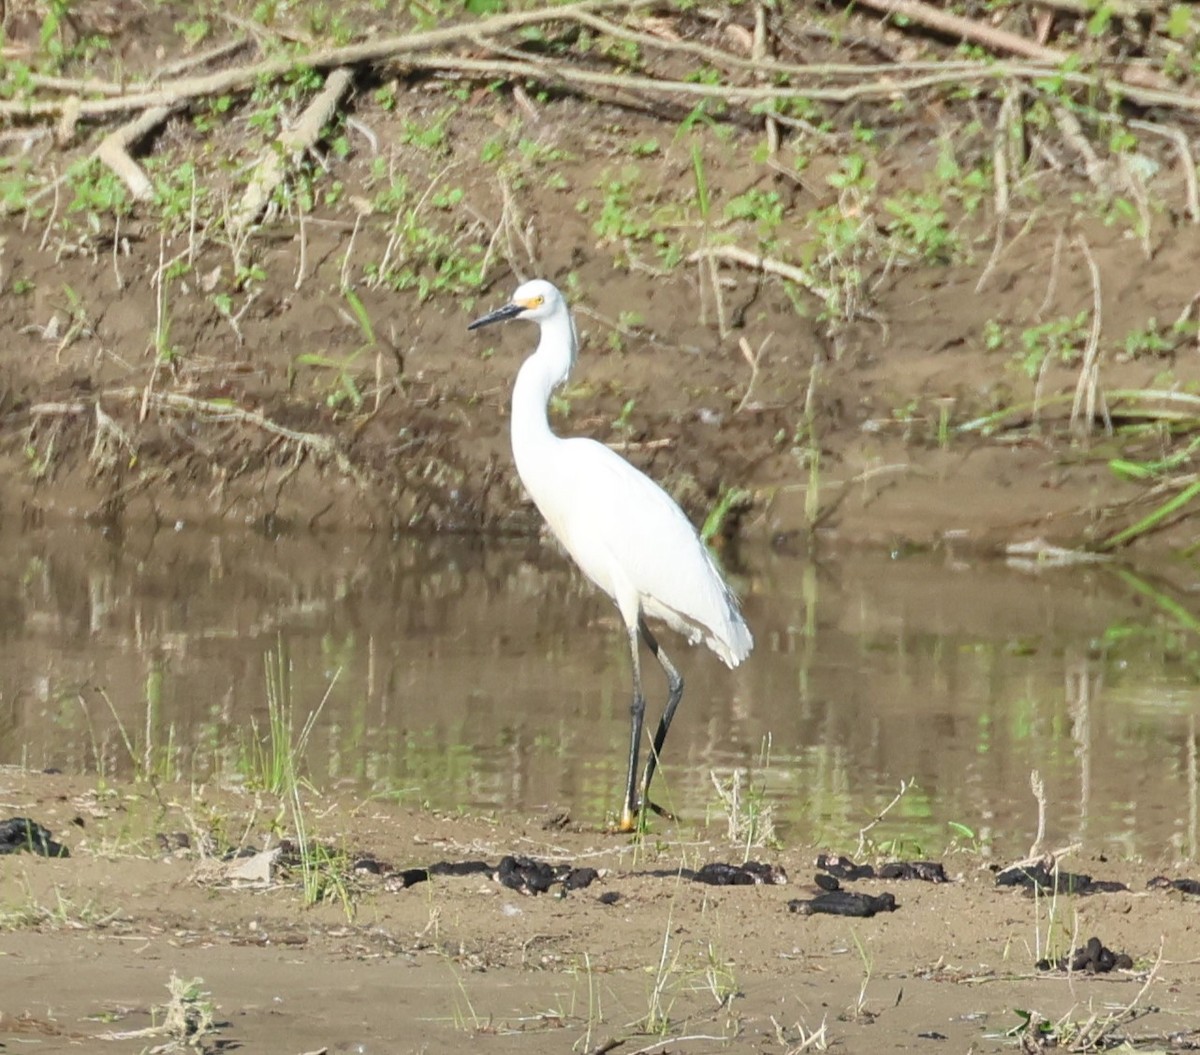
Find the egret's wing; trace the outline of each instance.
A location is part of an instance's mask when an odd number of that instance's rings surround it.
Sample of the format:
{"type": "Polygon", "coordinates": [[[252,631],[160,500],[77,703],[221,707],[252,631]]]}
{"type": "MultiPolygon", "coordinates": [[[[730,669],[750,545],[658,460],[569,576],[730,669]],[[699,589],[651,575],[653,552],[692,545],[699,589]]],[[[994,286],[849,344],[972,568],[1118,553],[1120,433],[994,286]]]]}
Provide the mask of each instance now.
{"type": "Polygon", "coordinates": [[[636,592],[637,608],[649,615],[661,618],[695,642],[703,639],[731,666],[748,656],[753,641],[732,594],[695,529],[679,506],[660,486],[605,445],[579,437],[564,442],[560,450],[557,487],[547,500],[534,495],[550,526],[585,573],[621,605],[626,588],[636,592]]]}

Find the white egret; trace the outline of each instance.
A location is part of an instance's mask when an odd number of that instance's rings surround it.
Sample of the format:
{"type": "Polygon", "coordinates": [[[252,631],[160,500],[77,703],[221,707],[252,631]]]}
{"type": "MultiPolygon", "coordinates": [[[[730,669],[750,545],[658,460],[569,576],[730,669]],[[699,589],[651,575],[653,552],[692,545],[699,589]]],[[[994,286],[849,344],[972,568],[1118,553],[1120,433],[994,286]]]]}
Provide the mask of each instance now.
{"type": "Polygon", "coordinates": [[[538,323],[541,337],[535,351],[521,366],[514,385],[511,413],[511,441],[518,475],[550,528],[585,575],[615,602],[627,629],[633,676],[630,749],[625,798],[619,824],[620,831],[632,831],[639,808],[656,808],[646,796],[683,688],[683,680],[647,626],[646,617],[659,618],[694,644],[702,640],[731,669],[747,658],[754,643],[737,601],[685,513],[661,487],[605,445],[586,437],[562,438],[552,432],[546,415],[550,395],[566,380],[577,355],[577,336],[568,307],[558,288],[546,280],[522,283],[508,304],[470,323],[471,330],[500,321],[521,318],[538,323]],[[653,741],[639,792],[636,776],[645,707],[640,668],[639,634],[665,671],[669,696],[653,741]]]}

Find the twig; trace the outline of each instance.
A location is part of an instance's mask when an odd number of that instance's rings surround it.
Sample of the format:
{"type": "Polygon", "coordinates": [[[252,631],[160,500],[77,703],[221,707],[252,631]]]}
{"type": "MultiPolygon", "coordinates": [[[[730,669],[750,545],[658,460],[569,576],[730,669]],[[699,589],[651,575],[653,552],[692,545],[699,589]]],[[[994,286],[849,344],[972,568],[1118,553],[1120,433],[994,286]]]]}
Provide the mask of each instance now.
{"type": "Polygon", "coordinates": [[[1042,302],[1035,313],[1034,318],[1040,321],[1049,309],[1055,297],[1060,273],[1062,249],[1065,242],[1065,233],[1061,227],[1057,233],[1052,258],[1050,275],[1042,302]]]}
{"type": "Polygon", "coordinates": [[[1141,131],[1165,137],[1173,141],[1179,153],[1187,192],[1187,212],[1193,223],[1200,223],[1200,189],[1198,185],[1195,160],[1193,158],[1188,138],[1181,128],[1173,125],[1161,125],[1138,119],[1131,119],[1127,122],[1131,128],[1141,131]]]}
{"type": "Polygon", "coordinates": [[[751,376],[747,385],[746,391],[733,413],[738,414],[747,406],[760,369],[760,363],[762,356],[775,335],[772,331],[761,343],[756,354],[751,349],[749,343],[744,336],[739,339],[739,347],[744,357],[751,369],[751,376]]]}
{"type": "Polygon", "coordinates": [[[1076,242],[1084,256],[1090,275],[1093,293],[1092,324],[1075,392],[1070,421],[1071,430],[1080,435],[1090,430],[1095,419],[1098,404],[1105,421],[1106,433],[1112,435],[1112,425],[1104,396],[1099,387],[1099,342],[1102,320],[1102,300],[1100,272],[1084,235],[1078,235],[1076,242]],[[1080,420],[1081,405],[1084,410],[1084,417],[1080,420]]]}
{"type": "Polygon", "coordinates": [[[882,808],[874,818],[859,831],[859,839],[855,856],[860,858],[864,851],[867,833],[880,823],[891,810],[900,802],[903,797],[915,784],[914,778],[907,781],[901,780],[899,790],[890,802],[882,808]]]}
{"type": "Polygon", "coordinates": [[[976,284],[975,293],[980,293],[997,265],[1005,243],[1005,226],[1008,218],[1010,199],[1009,174],[1008,170],[1010,135],[1010,127],[1015,115],[1017,91],[1011,90],[1006,93],[998,115],[996,131],[993,140],[994,205],[996,230],[992,253],[976,284]]]}
{"type": "Polygon", "coordinates": [[[629,1053],[629,1055],[649,1055],[671,1046],[696,1041],[718,1042],[726,1043],[731,1039],[728,1037],[712,1035],[695,1034],[663,1039],[629,1053]]]}
{"type": "Polygon", "coordinates": [[[905,19],[940,33],[985,46],[991,49],[1058,64],[1067,57],[1063,52],[1037,44],[1020,35],[938,9],[917,0],[859,0],[861,6],[892,15],[899,15],[905,19]]]}
{"type": "MultiPolygon", "coordinates": [[[[1161,5],[1157,0],[1106,0],[1107,6],[1113,14],[1122,17],[1136,17],[1140,15],[1150,16],[1160,9],[1161,5]]],[[[1094,0],[1037,0],[1038,6],[1089,17],[1095,14],[1096,8],[1094,0]]]]}
{"type": "Polygon", "coordinates": [[[76,96],[97,95],[119,96],[125,92],[125,86],[115,82],[103,81],[97,78],[68,78],[34,73],[30,73],[27,80],[30,85],[39,89],[61,92],[76,96]]]}
{"type": "Polygon", "coordinates": [[[801,286],[827,302],[834,294],[832,289],[817,282],[805,269],[731,245],[704,246],[688,256],[688,262],[697,262],[704,259],[715,259],[755,269],[784,278],[801,286]]]}
{"type": "Polygon", "coordinates": [[[1027,857],[1031,861],[1040,859],[1046,830],[1046,797],[1044,783],[1037,769],[1031,771],[1030,778],[1030,786],[1037,802],[1038,816],[1036,835],[1027,857]]]}
{"type": "MultiPolygon", "coordinates": [[[[859,0],[863,6],[888,14],[899,15],[910,21],[936,31],[987,47],[992,50],[1052,63],[1060,68],[1071,60],[1071,54],[1030,41],[1024,37],[981,22],[948,13],[918,0],[859,0]]],[[[1117,78],[1121,92],[1131,98],[1144,90],[1152,94],[1170,90],[1170,82],[1157,71],[1130,64],[1119,68],[1117,78]]],[[[1148,95],[1142,95],[1139,101],[1148,103],[1148,95]]]]}
{"type": "MultiPolygon", "coordinates": [[[[870,76],[871,68],[858,67],[855,84],[825,87],[820,80],[835,73],[849,74],[850,66],[809,67],[805,83],[741,85],[679,81],[623,73],[611,74],[584,69],[569,63],[480,59],[444,53],[427,54],[425,49],[462,42],[540,21],[571,20],[576,9],[570,6],[493,17],[481,22],[324,50],[293,57],[279,57],[205,76],[167,82],[154,89],[103,99],[75,100],[80,118],[93,118],[249,89],[261,80],[274,80],[301,65],[320,70],[343,66],[390,62],[412,69],[455,71],[487,77],[528,78],[543,82],[718,99],[743,104],[795,97],[800,92],[812,101],[842,103],[871,98],[899,98],[921,89],[971,81],[1043,78],[1051,71],[1065,84],[1091,89],[1108,85],[1123,98],[1144,105],[1170,107],[1189,112],[1200,112],[1200,96],[1156,84],[1148,86],[1133,79],[1131,73],[1105,81],[1099,74],[1051,68],[1044,64],[965,63],[919,64],[923,72],[903,79],[896,73],[919,65],[882,67],[891,77],[870,76]]],[[[19,100],[0,100],[0,115],[28,119],[58,115],[69,104],[69,100],[19,100]]],[[[616,1],[612,6],[627,8],[641,5],[645,0],[616,1]]],[[[774,75],[777,64],[763,61],[761,72],[774,75]]],[[[1066,56],[1052,52],[1054,58],[1043,61],[1056,64],[1066,56]]]]}
{"type": "Polygon", "coordinates": [[[1078,119],[1065,106],[1054,106],[1053,112],[1064,139],[1083,160],[1086,175],[1095,188],[1106,197],[1111,197],[1112,189],[1105,171],[1106,166],[1100,159],[1088,140],[1078,119]]]}
{"type": "Polygon", "coordinates": [[[235,232],[242,231],[256,220],[285,176],[285,164],[295,161],[298,156],[316,143],[324,127],[353,81],[353,72],[345,68],[339,68],[330,73],[322,90],[307,107],[294,127],[281,133],[276,144],[269,146],[260,159],[241,200],[229,220],[235,232]]]}
{"type": "Polygon", "coordinates": [[[181,107],[181,102],[171,105],[155,106],[146,110],[138,117],[106,136],[95,150],[94,156],[108,167],[124,181],[134,199],[146,202],[153,197],[154,186],[143,170],[129,154],[129,149],[166,120],[170,115],[181,107]]]}
{"type": "MultiPolygon", "coordinates": [[[[767,58],[767,21],[766,8],[763,0],[755,0],[755,26],[752,59],[757,67],[761,70],[767,58]]],[[[767,139],[768,154],[773,155],[778,152],[780,143],[779,128],[772,112],[768,109],[765,119],[765,127],[767,139]]],[[[766,75],[760,71],[758,75],[760,81],[766,81],[766,75]]]]}
{"type": "Polygon", "coordinates": [[[50,130],[45,128],[38,129],[28,128],[18,128],[0,131],[0,144],[9,143],[20,143],[19,151],[23,154],[28,153],[35,142],[50,135],[50,130]]]}
{"type": "Polygon", "coordinates": [[[1129,1022],[1141,1016],[1135,1013],[1137,1006],[1143,999],[1158,976],[1164,958],[1165,938],[1160,935],[1160,946],[1155,962],[1148,972],[1143,984],[1131,1000],[1124,1006],[1109,1014],[1102,1022],[1096,1023],[1094,1018],[1080,1031],[1071,1049],[1075,1051],[1099,1051],[1109,1047],[1104,1042],[1114,1028],[1125,1022],[1129,1022]],[[1099,1025],[1095,1035],[1090,1034],[1092,1025],[1099,1025]]]}
{"type": "Polygon", "coordinates": [[[51,402],[30,405],[28,413],[33,417],[50,416],[68,416],[84,414],[88,409],[87,404],[80,402],[71,403],[51,402]]]}
{"type": "MultiPolygon", "coordinates": [[[[414,54],[396,56],[396,61],[413,69],[455,70],[482,75],[535,79],[543,82],[599,86],[630,91],[720,99],[734,105],[793,98],[800,93],[812,101],[843,103],[875,98],[902,98],[920,89],[980,80],[1045,78],[1050,71],[1064,83],[1096,90],[1098,82],[1108,84],[1124,98],[1146,105],[1161,105],[1194,112],[1200,110],[1200,96],[1166,88],[1144,87],[1116,77],[1106,81],[1094,74],[1048,69],[1045,65],[1001,64],[990,65],[978,64],[952,71],[944,67],[938,71],[905,79],[867,78],[847,86],[743,85],[669,80],[630,74],[611,74],[583,69],[569,63],[475,59],[443,54],[414,54]]],[[[763,70],[771,71],[770,64],[763,63],[763,70]]],[[[304,60],[312,66],[311,56],[304,60]]]]}
{"type": "MultiPolygon", "coordinates": [[[[201,399],[177,393],[150,393],[148,403],[168,409],[184,410],[202,414],[215,421],[229,421],[252,425],[274,435],[279,436],[318,456],[332,460],[344,474],[352,478],[361,486],[366,486],[362,475],[330,437],[290,429],[280,425],[260,412],[247,410],[232,404],[201,399]]],[[[145,395],[144,391],[130,388],[111,392],[113,397],[140,401],[145,395]]]]}
{"type": "Polygon", "coordinates": [[[226,58],[249,45],[250,41],[246,38],[237,38],[217,45],[205,51],[173,61],[160,69],[152,77],[152,81],[160,81],[165,78],[173,78],[192,70],[226,58]]]}

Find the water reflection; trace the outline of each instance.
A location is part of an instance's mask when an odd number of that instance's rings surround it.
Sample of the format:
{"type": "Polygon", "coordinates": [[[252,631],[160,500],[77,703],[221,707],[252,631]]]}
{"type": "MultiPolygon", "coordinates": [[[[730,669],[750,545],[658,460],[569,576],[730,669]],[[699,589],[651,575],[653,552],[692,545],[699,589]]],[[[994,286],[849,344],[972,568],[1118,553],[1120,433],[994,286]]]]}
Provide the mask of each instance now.
{"type": "MultiPolygon", "coordinates": [[[[557,557],[536,543],[189,535],[171,531],[109,539],[88,528],[38,533],[7,531],[0,575],[0,763],[125,775],[149,773],[196,782],[245,780],[255,775],[249,759],[268,727],[267,654],[282,656],[296,728],[319,706],[304,767],[320,788],[341,784],[443,808],[565,808],[591,824],[619,805],[627,726],[627,657],[616,614],[557,557]]],[[[1039,822],[1029,774],[1036,769],[1045,785],[1047,846],[1081,839],[1090,850],[1197,856],[1197,644],[1174,600],[1155,607],[1143,581],[1099,567],[1026,575],[995,564],[857,554],[811,562],[759,550],[744,554],[739,585],[759,647],[749,663],[733,673],[704,651],[674,649],[689,686],[668,746],[661,798],[686,819],[720,812],[712,779],[764,791],[784,839],[850,844],[908,778],[916,781],[868,836],[908,852],[939,853],[955,837],[1010,855],[1029,849],[1039,822]]]]}

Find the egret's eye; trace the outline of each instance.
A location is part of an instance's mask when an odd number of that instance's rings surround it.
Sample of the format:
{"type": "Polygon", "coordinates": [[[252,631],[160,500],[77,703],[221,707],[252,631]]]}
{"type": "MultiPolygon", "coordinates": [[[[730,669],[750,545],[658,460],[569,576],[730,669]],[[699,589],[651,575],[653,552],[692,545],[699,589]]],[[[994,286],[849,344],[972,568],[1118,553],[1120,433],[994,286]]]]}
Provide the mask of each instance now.
{"type": "Polygon", "coordinates": [[[542,295],[538,295],[530,299],[529,305],[534,308],[539,307],[544,303],[544,298],[542,295]]]}

